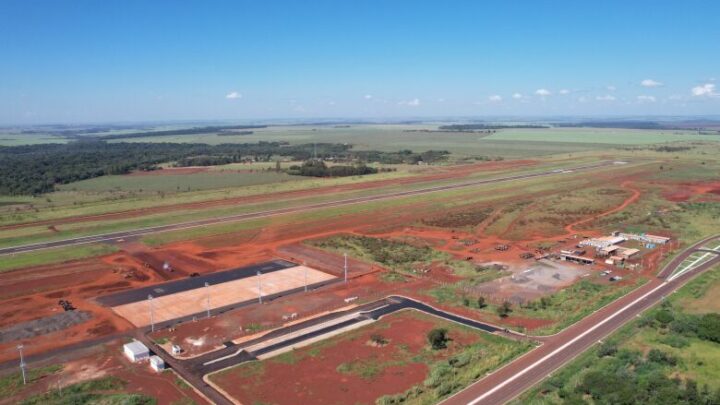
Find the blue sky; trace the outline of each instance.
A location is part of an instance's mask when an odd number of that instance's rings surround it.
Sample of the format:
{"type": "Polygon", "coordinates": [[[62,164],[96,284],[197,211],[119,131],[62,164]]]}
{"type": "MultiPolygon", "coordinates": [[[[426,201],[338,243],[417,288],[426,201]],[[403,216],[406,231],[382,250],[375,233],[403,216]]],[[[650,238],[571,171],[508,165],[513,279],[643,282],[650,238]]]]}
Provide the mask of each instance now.
{"type": "Polygon", "coordinates": [[[691,115],[720,113],[720,35],[720,1],[508,1],[504,2],[391,0],[373,1],[125,1],[1,0],[0,5],[0,124],[67,122],[338,117],[399,117],[524,115],[691,115]]]}

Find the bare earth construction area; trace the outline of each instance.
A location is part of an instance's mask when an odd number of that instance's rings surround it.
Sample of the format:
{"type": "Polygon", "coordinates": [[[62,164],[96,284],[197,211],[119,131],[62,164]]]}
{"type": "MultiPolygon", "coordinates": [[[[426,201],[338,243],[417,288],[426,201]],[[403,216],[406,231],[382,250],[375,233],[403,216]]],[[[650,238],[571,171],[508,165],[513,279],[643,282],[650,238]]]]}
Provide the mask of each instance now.
{"type": "MultiPolygon", "coordinates": [[[[336,279],[335,276],[304,266],[294,266],[272,270],[263,274],[260,270],[254,274],[250,273],[236,280],[228,281],[190,289],[180,292],[164,294],[166,287],[162,284],[152,288],[156,294],[152,299],[152,303],[147,299],[111,307],[113,311],[138,327],[150,325],[151,321],[150,315],[152,310],[153,321],[158,324],[170,321],[186,319],[193,316],[199,316],[208,311],[212,311],[223,308],[228,309],[237,305],[260,301],[262,297],[273,298],[308,288],[315,288],[336,279]]],[[[199,278],[195,281],[205,283],[204,278],[199,278]]],[[[252,268],[265,267],[263,264],[252,268]]],[[[238,269],[245,273],[244,269],[238,269]]]]}

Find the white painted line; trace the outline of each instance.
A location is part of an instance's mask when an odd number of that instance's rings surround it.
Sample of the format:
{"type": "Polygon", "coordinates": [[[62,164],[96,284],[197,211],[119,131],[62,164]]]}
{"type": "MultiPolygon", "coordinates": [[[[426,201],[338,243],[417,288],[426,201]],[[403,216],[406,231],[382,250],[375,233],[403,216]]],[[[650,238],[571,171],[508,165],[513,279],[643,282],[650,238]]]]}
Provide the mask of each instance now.
{"type": "MultiPolygon", "coordinates": [[[[715,254],[709,253],[703,253],[699,258],[695,260],[691,263],[683,268],[678,272],[671,275],[668,279],[668,281],[673,281],[673,280],[690,271],[697,267],[698,263],[702,264],[706,257],[710,256],[715,254]]],[[[687,259],[682,262],[684,263],[687,259]]]]}
{"type": "Polygon", "coordinates": [[[605,319],[561,346],[542,358],[496,386],[469,403],[468,405],[474,405],[496,392],[539,365],[551,357],[557,354],[595,330],[647,297],[667,284],[667,280],[656,287],[619,310],[605,319]]]}

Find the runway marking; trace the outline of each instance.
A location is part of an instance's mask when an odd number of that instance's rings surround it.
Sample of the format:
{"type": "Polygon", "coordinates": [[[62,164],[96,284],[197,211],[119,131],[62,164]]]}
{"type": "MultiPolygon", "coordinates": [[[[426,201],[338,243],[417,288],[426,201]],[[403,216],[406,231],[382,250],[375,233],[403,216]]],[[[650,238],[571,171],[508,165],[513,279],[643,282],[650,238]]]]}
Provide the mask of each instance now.
{"type": "Polygon", "coordinates": [[[594,331],[617,316],[644,299],[664,286],[669,282],[666,281],[661,284],[614,313],[605,319],[561,346],[534,363],[522,370],[485,393],[481,395],[467,405],[474,405],[496,392],[531,370],[576,342],[594,331]]]}

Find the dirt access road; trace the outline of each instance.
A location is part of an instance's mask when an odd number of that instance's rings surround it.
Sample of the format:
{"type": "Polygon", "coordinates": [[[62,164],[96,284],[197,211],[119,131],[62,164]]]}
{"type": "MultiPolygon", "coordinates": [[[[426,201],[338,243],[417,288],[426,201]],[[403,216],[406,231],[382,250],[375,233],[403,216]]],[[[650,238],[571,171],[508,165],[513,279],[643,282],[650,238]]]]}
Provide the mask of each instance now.
{"type": "Polygon", "coordinates": [[[64,247],[103,242],[111,242],[121,239],[129,239],[151,234],[188,229],[218,224],[228,223],[308,211],[378,201],[388,200],[489,184],[557,175],[569,172],[582,171],[615,165],[614,161],[602,161],[596,163],[573,167],[490,179],[471,181],[441,186],[432,187],[409,191],[393,192],[379,195],[324,202],[293,207],[234,215],[138,229],[118,232],[87,236],[5,248],[0,249],[0,256],[5,255],[36,251],[46,249],[64,247]]]}
{"type": "Polygon", "coordinates": [[[658,277],[627,295],[606,306],[561,332],[547,339],[544,344],[442,402],[441,405],[493,405],[502,404],[510,401],[547,377],[556,370],[565,365],[599,341],[603,339],[644,311],[656,304],[697,275],[708,269],[720,264],[720,255],[691,271],[669,281],[666,276],[673,273],[676,267],[708,241],[720,238],[719,234],[693,245],[677,256],[660,271],[658,277]]]}

